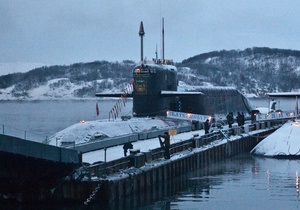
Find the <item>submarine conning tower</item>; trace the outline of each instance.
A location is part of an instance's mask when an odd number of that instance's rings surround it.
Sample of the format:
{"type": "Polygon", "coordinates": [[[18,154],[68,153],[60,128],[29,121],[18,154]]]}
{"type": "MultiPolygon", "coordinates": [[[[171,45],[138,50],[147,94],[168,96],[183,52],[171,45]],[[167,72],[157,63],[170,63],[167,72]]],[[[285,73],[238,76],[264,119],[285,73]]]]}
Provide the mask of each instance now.
{"type": "Polygon", "coordinates": [[[143,58],[143,38],[145,34],[143,22],[140,23],[139,35],[141,39],[141,64],[135,67],[133,71],[134,86],[134,90],[132,94],[133,98],[133,115],[137,117],[156,116],[160,115],[165,116],[170,104],[171,99],[167,97],[162,97],[161,92],[164,91],[177,91],[178,80],[177,79],[177,70],[175,66],[173,66],[173,60],[165,60],[164,55],[164,17],[162,20],[162,55],[163,55],[162,59],[153,59],[153,61],[145,61],[143,58]]]}
{"type": "Polygon", "coordinates": [[[133,71],[134,86],[133,97],[133,112],[134,116],[140,117],[166,115],[166,110],[165,105],[168,104],[170,99],[161,96],[161,91],[177,91],[178,80],[177,79],[177,70],[175,66],[171,65],[164,65],[154,63],[143,63],[135,67],[133,71]]]}
{"type": "MultiPolygon", "coordinates": [[[[233,87],[212,87],[194,86],[190,89],[186,89],[189,87],[180,87],[181,91],[177,91],[178,86],[177,69],[173,64],[173,60],[164,60],[164,52],[162,60],[157,58],[150,61],[145,61],[143,58],[143,37],[145,33],[142,21],[140,27],[139,35],[141,39],[141,63],[133,68],[133,89],[132,94],[129,94],[128,97],[133,97],[133,116],[138,117],[144,117],[167,116],[167,111],[171,111],[188,113],[213,116],[216,118],[222,118],[230,112],[236,113],[241,112],[250,114],[253,109],[255,109],[244,95],[233,87]]],[[[123,93],[115,93],[109,94],[101,93],[97,93],[96,96],[101,97],[119,97],[123,93]]]]}
{"type": "Polygon", "coordinates": [[[198,87],[192,91],[186,90],[183,92],[177,92],[178,81],[177,74],[177,69],[171,60],[164,60],[164,20],[163,18],[162,27],[163,59],[153,59],[153,61],[145,61],[143,58],[143,37],[145,33],[142,21],[140,25],[139,35],[141,39],[141,64],[135,67],[133,71],[134,89],[132,94],[133,98],[133,116],[138,117],[166,116],[168,110],[182,112],[206,115],[225,115],[229,112],[241,112],[250,113],[252,108],[248,100],[237,90],[233,88],[223,87],[198,87]]]}

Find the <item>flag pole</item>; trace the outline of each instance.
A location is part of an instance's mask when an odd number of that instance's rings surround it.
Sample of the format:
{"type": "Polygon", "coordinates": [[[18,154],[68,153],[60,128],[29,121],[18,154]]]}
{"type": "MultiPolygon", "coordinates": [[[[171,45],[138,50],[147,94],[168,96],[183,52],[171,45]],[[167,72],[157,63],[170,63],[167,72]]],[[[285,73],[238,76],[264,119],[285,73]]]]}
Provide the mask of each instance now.
{"type": "Polygon", "coordinates": [[[298,103],[298,96],[296,96],[296,117],[297,119],[299,114],[298,103]]]}
{"type": "Polygon", "coordinates": [[[99,113],[98,100],[96,103],[96,112],[97,118],[99,116],[100,112],[99,113]]]}

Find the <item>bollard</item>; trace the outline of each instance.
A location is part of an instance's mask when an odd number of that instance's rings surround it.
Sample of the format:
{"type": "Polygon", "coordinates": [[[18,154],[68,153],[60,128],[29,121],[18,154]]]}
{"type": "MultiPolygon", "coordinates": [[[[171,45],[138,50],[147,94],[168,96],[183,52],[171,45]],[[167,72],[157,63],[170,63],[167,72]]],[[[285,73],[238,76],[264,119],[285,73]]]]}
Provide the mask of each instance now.
{"type": "Polygon", "coordinates": [[[195,141],[195,148],[199,148],[200,146],[200,140],[198,139],[194,139],[195,141]]]}
{"type": "Polygon", "coordinates": [[[249,133],[249,125],[244,125],[244,131],[246,134],[249,133]]]}
{"type": "Polygon", "coordinates": [[[260,129],[260,123],[255,123],[255,127],[257,131],[258,130],[260,129]]]}
{"type": "Polygon", "coordinates": [[[140,149],[129,149],[130,155],[134,155],[139,153],[140,151],[140,149]]]}
{"type": "Polygon", "coordinates": [[[149,152],[143,152],[145,156],[145,162],[150,163],[152,162],[152,151],[147,151],[149,152]]]}
{"type": "Polygon", "coordinates": [[[233,127],[234,135],[240,135],[240,128],[236,126],[233,127]]]}
{"type": "Polygon", "coordinates": [[[136,168],[139,168],[145,165],[145,155],[142,153],[138,153],[134,155],[130,155],[132,156],[131,161],[131,165],[136,168]]]}
{"type": "Polygon", "coordinates": [[[260,128],[263,129],[265,129],[266,128],[265,123],[266,122],[261,122],[260,124],[260,128]]]}

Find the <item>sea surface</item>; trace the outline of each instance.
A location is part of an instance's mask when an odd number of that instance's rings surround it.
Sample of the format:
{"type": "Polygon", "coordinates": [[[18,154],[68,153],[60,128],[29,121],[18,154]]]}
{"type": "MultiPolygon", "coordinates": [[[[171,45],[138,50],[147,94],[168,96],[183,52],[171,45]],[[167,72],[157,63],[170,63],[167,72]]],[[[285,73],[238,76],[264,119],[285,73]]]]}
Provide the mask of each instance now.
{"type": "MultiPolygon", "coordinates": [[[[27,139],[41,142],[55,133],[83,120],[86,121],[104,119],[109,119],[109,113],[114,106],[119,102],[114,99],[102,99],[94,100],[90,99],[88,100],[63,100],[19,101],[0,101],[0,133],[3,134],[12,135],[27,139]],[[98,103],[99,115],[96,114],[96,103],[98,103]]],[[[127,103],[122,108],[121,115],[132,115],[132,100],[128,99],[127,103]]]]}
{"type": "MultiPolygon", "coordinates": [[[[133,199],[126,198],[120,203],[106,207],[96,204],[92,204],[87,207],[82,204],[71,205],[69,204],[63,204],[54,207],[48,206],[31,206],[30,208],[23,206],[16,206],[17,209],[121,209],[279,209],[300,209],[299,184],[300,160],[289,160],[255,157],[247,153],[244,153],[198,170],[189,172],[174,180],[169,180],[168,187],[164,192],[151,193],[150,195],[139,195],[133,199]]],[[[46,138],[67,127],[82,120],[94,120],[108,118],[110,110],[114,107],[117,102],[116,100],[94,99],[96,100],[44,101],[0,101],[0,133],[19,135],[28,139],[42,142],[46,138]],[[96,116],[96,103],[98,103],[100,115],[96,116]]],[[[129,100],[123,109],[121,115],[131,115],[132,101],[129,100]]],[[[268,99],[251,99],[255,106],[268,106],[268,99]]],[[[278,103],[284,110],[288,105],[290,110],[295,104],[293,100],[286,102],[282,100],[278,103]]],[[[16,209],[13,207],[8,207],[10,209],[16,209]]]]}

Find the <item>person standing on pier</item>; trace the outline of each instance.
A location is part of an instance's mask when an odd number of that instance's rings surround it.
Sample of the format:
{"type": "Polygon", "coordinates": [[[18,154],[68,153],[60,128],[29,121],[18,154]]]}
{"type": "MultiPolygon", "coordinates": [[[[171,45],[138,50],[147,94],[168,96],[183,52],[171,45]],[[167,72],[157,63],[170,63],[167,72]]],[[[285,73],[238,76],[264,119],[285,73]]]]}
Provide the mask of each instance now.
{"type": "Polygon", "coordinates": [[[166,133],[165,131],[164,135],[160,135],[158,136],[161,146],[162,147],[163,147],[165,151],[164,155],[165,159],[170,159],[170,136],[167,131],[166,133]],[[164,138],[164,142],[162,142],[161,138],[164,138]]]}
{"type": "Polygon", "coordinates": [[[229,126],[229,128],[232,128],[232,124],[234,123],[234,119],[233,114],[234,113],[230,112],[229,113],[226,118],[227,118],[227,122],[229,126]]]}
{"type": "Polygon", "coordinates": [[[242,120],[240,121],[242,121],[242,125],[246,124],[245,123],[245,117],[243,112],[241,113],[242,117],[241,116],[242,120]]]}
{"type": "Polygon", "coordinates": [[[127,150],[129,149],[133,149],[133,144],[132,146],[131,142],[127,142],[129,143],[125,143],[123,146],[124,154],[125,158],[127,155],[127,150]]]}
{"type": "Polygon", "coordinates": [[[205,134],[208,134],[209,132],[210,125],[209,124],[209,119],[208,119],[204,122],[204,126],[205,134]]]}
{"type": "Polygon", "coordinates": [[[243,124],[243,117],[241,113],[239,112],[237,112],[237,117],[236,117],[238,125],[238,126],[242,126],[243,124]]]}

